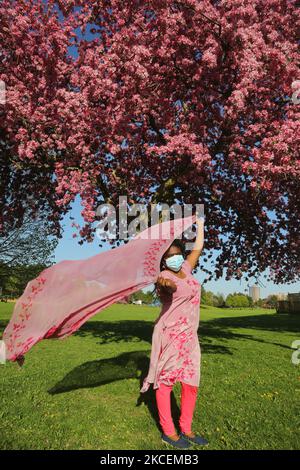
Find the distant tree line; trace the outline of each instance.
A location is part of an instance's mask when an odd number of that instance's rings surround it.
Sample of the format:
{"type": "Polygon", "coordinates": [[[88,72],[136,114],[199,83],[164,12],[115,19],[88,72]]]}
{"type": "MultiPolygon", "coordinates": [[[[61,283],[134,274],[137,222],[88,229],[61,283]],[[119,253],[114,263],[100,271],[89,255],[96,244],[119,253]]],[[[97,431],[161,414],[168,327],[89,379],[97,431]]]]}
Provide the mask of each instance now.
{"type": "Polygon", "coordinates": [[[128,303],[132,303],[138,300],[143,300],[141,301],[145,304],[150,304],[155,303],[156,299],[156,296],[150,291],[144,292],[141,290],[130,295],[128,299],[128,303]]]}
{"type": "Polygon", "coordinates": [[[0,262],[0,298],[4,299],[7,298],[18,298],[23,292],[28,282],[38,276],[40,272],[44,270],[48,266],[40,264],[19,266],[21,265],[14,266],[10,266],[3,264],[5,263],[0,262]]]}
{"type": "MultiPolygon", "coordinates": [[[[244,308],[251,307],[276,308],[277,297],[275,295],[271,295],[264,299],[260,299],[254,303],[251,296],[238,292],[226,295],[226,297],[221,293],[216,294],[207,290],[202,286],[201,289],[201,304],[223,308],[244,308]]],[[[126,298],[126,303],[132,303],[141,299],[143,304],[159,304],[160,302],[154,291],[150,291],[144,292],[140,290],[131,295],[126,298]]]]}
{"type": "Polygon", "coordinates": [[[52,236],[50,230],[50,225],[47,216],[46,210],[34,219],[25,212],[23,224],[18,224],[16,220],[14,226],[8,231],[0,230],[0,298],[4,299],[9,298],[17,298],[22,294],[28,282],[38,276],[40,272],[54,263],[54,252],[59,240],[52,236]]]}

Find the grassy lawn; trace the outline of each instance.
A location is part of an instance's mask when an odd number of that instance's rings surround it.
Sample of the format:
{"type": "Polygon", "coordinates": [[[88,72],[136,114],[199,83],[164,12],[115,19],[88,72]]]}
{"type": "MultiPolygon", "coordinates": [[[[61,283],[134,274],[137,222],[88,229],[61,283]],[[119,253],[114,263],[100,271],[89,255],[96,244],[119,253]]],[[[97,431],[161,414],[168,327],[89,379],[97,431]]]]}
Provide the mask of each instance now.
{"type": "MultiPolygon", "coordinates": [[[[1,449],[139,449],[148,450],[168,449],[161,441],[154,393],[151,386],[146,394],[139,395],[141,382],[148,369],[153,323],[159,312],[159,308],[142,306],[116,304],[94,317],[72,336],[63,340],[44,340],[27,353],[23,369],[13,362],[0,366],[1,387],[0,391],[1,449]]],[[[300,337],[300,316],[279,315],[269,310],[224,310],[202,305],[199,333],[202,352],[202,376],[192,430],[201,433],[211,441],[208,449],[300,449],[300,367],[291,363],[291,343],[300,337]]],[[[180,408],[180,383],[173,388],[172,405],[174,421],[177,427],[180,408]]],[[[2,332],[12,312],[13,304],[0,303],[0,328],[2,332]]]]}

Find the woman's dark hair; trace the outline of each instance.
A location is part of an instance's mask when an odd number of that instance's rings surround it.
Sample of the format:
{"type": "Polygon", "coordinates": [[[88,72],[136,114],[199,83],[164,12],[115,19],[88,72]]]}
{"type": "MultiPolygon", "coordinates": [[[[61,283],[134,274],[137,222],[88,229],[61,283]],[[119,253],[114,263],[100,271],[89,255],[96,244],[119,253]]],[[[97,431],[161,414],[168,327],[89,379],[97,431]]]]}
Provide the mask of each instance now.
{"type": "MultiPolygon", "coordinates": [[[[183,257],[185,257],[185,253],[186,251],[184,242],[180,239],[174,239],[170,246],[168,248],[163,255],[160,262],[160,270],[161,272],[164,268],[165,270],[164,261],[164,257],[168,250],[173,246],[178,247],[181,251],[183,257]]],[[[155,282],[153,291],[151,293],[157,298],[159,298],[157,287],[157,282],[156,284],[155,282]]]]}

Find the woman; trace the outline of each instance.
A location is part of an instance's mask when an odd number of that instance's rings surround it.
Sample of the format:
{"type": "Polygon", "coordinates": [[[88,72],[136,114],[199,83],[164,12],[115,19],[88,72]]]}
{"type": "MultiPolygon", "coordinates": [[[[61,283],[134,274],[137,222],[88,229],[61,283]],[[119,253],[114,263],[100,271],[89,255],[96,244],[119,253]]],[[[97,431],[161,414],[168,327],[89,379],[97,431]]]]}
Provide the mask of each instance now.
{"type": "Polygon", "coordinates": [[[185,260],[184,246],[180,240],[174,240],[161,259],[161,272],[157,279],[156,287],[162,302],[162,309],[158,318],[155,323],[152,339],[152,346],[149,371],[147,376],[144,380],[141,392],[147,391],[151,382],[156,392],[156,399],[158,408],[160,424],[163,431],[161,440],[179,448],[188,448],[194,443],[205,446],[208,442],[200,436],[193,433],[191,427],[200,379],[200,361],[201,353],[197,332],[199,324],[200,306],[200,283],[192,276],[192,271],[195,267],[203,248],[204,238],[204,219],[197,219],[196,223],[198,228],[196,240],[192,250],[185,260]],[[171,414],[170,395],[174,384],[179,381],[181,385],[181,414],[179,422],[181,431],[179,436],[176,432],[171,414]]]}

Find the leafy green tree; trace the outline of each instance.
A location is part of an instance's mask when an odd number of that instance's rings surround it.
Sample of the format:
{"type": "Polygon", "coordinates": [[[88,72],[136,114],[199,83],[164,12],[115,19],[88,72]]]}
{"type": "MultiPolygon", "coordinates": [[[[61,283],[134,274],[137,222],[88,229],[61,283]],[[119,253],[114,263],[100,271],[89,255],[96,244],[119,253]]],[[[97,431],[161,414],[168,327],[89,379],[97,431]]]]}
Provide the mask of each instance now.
{"type": "Polygon", "coordinates": [[[51,235],[50,226],[46,213],[41,213],[36,219],[32,219],[26,212],[23,222],[20,226],[16,223],[6,235],[0,232],[0,263],[9,266],[23,266],[40,264],[45,265],[49,265],[53,263],[53,252],[58,243],[58,239],[51,235]]]}
{"type": "Polygon", "coordinates": [[[233,294],[229,294],[226,299],[225,305],[228,307],[235,308],[240,308],[249,307],[249,300],[247,295],[240,293],[235,293],[233,294]]]}
{"type": "Polygon", "coordinates": [[[264,299],[258,299],[258,300],[254,302],[254,306],[259,307],[263,307],[264,303],[265,303],[264,299]]]}
{"type": "Polygon", "coordinates": [[[51,235],[49,222],[47,218],[47,213],[43,212],[33,220],[26,211],[25,213],[22,226],[16,222],[8,231],[0,232],[0,287],[2,287],[2,295],[20,295],[25,288],[28,282],[38,276],[39,273],[54,262],[53,256],[54,250],[58,243],[58,239],[51,235]]]}
{"type": "Polygon", "coordinates": [[[142,300],[143,303],[148,305],[153,303],[155,301],[154,294],[150,291],[142,292],[144,291],[140,290],[134,293],[129,296],[129,303],[131,303],[138,300],[142,300]]]}
{"type": "Polygon", "coordinates": [[[224,297],[222,293],[219,293],[216,295],[214,295],[213,303],[214,301],[213,305],[217,307],[224,307],[225,305],[225,301],[224,297]]]}
{"type": "Polygon", "coordinates": [[[278,300],[276,295],[269,295],[265,301],[266,306],[270,307],[271,308],[276,308],[278,301],[278,300]]]}
{"type": "Polygon", "coordinates": [[[34,265],[22,266],[7,266],[2,263],[0,266],[0,279],[2,290],[2,296],[13,296],[17,297],[22,294],[28,282],[38,276],[41,271],[47,267],[46,265],[38,264],[34,265]]]}
{"type": "Polygon", "coordinates": [[[205,304],[206,305],[214,305],[214,296],[213,292],[205,290],[202,286],[201,291],[201,303],[205,304]]]}

